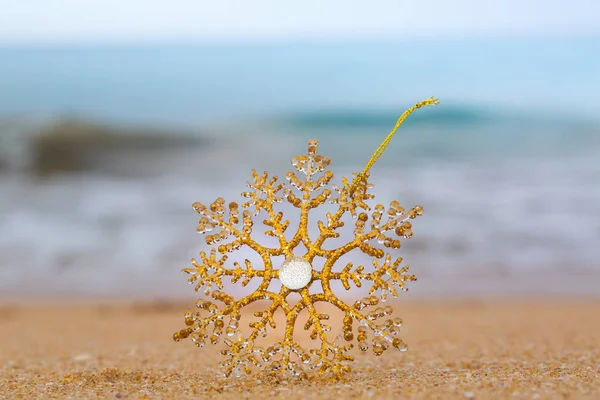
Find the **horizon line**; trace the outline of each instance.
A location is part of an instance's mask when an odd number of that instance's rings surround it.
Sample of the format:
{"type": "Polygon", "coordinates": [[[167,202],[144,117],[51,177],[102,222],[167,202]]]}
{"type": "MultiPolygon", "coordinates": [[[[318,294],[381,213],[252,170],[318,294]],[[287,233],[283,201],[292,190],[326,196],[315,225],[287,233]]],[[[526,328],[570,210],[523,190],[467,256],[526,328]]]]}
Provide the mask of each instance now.
{"type": "Polygon", "coordinates": [[[348,35],[328,35],[324,36],[308,35],[286,35],[277,37],[256,35],[244,37],[240,36],[203,36],[135,37],[89,38],[58,38],[47,40],[4,40],[0,37],[0,48],[50,48],[73,47],[117,47],[171,45],[238,46],[248,46],[310,44],[321,44],[325,45],[338,44],[377,44],[411,42],[468,42],[525,40],[523,41],[549,40],[600,39],[600,32],[574,32],[564,33],[536,32],[532,33],[516,32],[508,34],[496,32],[477,33],[473,32],[456,32],[442,35],[436,34],[425,35],[421,34],[401,35],[381,35],[377,34],[356,36],[348,35]]]}

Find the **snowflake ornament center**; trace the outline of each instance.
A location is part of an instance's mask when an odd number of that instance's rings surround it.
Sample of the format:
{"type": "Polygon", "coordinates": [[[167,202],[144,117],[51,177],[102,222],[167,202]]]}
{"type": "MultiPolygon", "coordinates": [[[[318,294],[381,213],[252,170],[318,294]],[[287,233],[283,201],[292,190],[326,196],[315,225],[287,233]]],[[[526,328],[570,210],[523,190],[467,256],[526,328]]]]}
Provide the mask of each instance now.
{"type": "Polygon", "coordinates": [[[312,278],[312,266],[307,260],[301,257],[290,257],[283,262],[279,271],[279,278],[283,286],[291,290],[298,290],[303,288],[311,282],[312,278]]]}

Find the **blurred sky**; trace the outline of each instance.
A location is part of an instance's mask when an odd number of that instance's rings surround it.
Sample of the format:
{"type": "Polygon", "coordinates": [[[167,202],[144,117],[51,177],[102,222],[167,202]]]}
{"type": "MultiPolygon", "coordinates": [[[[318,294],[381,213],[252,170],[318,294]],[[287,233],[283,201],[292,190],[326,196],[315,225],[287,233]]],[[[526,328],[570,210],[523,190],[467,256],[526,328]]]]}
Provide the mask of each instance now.
{"type": "Polygon", "coordinates": [[[145,41],[180,39],[207,40],[231,40],[282,39],[315,37],[350,38],[375,36],[396,37],[498,36],[575,35],[600,35],[600,0],[498,0],[494,1],[474,0],[378,0],[362,1],[340,0],[304,0],[300,2],[290,2],[278,0],[213,0],[209,1],[191,0],[22,0],[0,0],[0,44],[41,44],[82,42],[145,41]]]}

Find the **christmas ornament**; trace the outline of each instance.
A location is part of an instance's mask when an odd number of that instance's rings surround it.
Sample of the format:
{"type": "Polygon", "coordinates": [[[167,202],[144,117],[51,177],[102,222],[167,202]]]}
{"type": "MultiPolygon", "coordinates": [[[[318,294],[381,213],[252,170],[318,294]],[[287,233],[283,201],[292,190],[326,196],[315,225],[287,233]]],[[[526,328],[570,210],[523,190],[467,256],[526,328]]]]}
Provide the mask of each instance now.
{"type": "Polygon", "coordinates": [[[226,358],[220,364],[226,376],[233,374],[238,377],[255,369],[268,373],[289,374],[303,380],[315,373],[338,378],[350,370],[349,364],[354,358],[349,353],[355,341],[362,352],[370,349],[379,356],[390,347],[404,352],[408,347],[398,336],[402,322],[400,318],[388,318],[393,312],[392,307],[379,304],[398,295],[397,289],[406,290],[406,283],[417,279],[408,272],[409,266],[401,266],[402,258],[394,258],[383,249],[395,250],[400,248],[398,237],[409,238],[413,235],[410,221],[423,213],[421,205],[406,211],[397,201],[392,201],[387,208],[380,204],[375,205],[373,213],[368,203],[375,197],[368,191],[373,187],[368,181],[370,168],[382,154],[399,126],[415,109],[439,103],[436,99],[430,98],[408,109],[398,120],[395,126],[373,155],[361,173],[354,173],[352,181],[343,176],[341,186],[329,185],[335,176],[327,169],[331,160],[317,153],[317,140],[309,140],[307,154],[292,158],[292,164],[300,174],[290,171],[286,174],[287,183],[278,183],[278,178],[252,171],[253,181],[246,183],[250,190],[241,194],[248,200],[240,206],[218,197],[208,208],[197,201],[193,206],[200,216],[197,232],[206,234],[206,244],[212,247],[208,253],[200,252],[200,260],[192,259],[192,267],[183,269],[196,291],[202,290],[213,300],[201,299],[195,304],[200,310],[184,314],[186,327],[174,334],[174,341],[189,338],[199,347],[223,342],[225,347],[221,352],[226,358]],[[328,302],[344,314],[340,335],[332,340],[329,333],[333,328],[325,323],[330,316],[319,311],[319,303],[328,302]],[[331,281],[340,281],[346,290],[364,285],[369,285],[368,296],[348,305],[332,288],[331,281]],[[273,314],[282,309],[286,319],[282,340],[266,346],[257,345],[259,338],[267,338],[267,326],[273,331],[278,328],[273,314]],[[338,247],[330,248],[324,246],[328,239],[339,237],[344,224],[341,218],[348,214],[354,218],[353,239],[338,247]],[[258,287],[248,295],[237,298],[223,291],[225,278],[244,287],[253,280],[259,280],[258,287]],[[264,216],[265,234],[276,239],[279,246],[266,248],[253,238],[253,228],[260,216],[264,216]],[[373,268],[348,263],[344,266],[338,265],[338,259],[354,251],[359,251],[373,258],[373,268]],[[290,222],[277,207],[285,201],[300,212],[299,224],[295,232],[289,234],[290,222]],[[302,312],[306,319],[301,321],[316,345],[308,351],[297,341],[297,321],[302,312]],[[248,260],[230,262],[229,255],[246,246],[261,258],[261,265],[254,265],[248,260]],[[239,324],[249,315],[242,315],[244,308],[259,300],[268,301],[268,306],[250,317],[248,334],[239,324]],[[333,213],[328,212],[324,220],[310,221],[311,211],[327,202],[333,203],[338,210],[333,213]],[[309,223],[318,228],[319,237],[309,238],[309,223]],[[277,279],[282,284],[279,291],[270,290],[271,283],[277,279]],[[300,300],[294,304],[288,300],[291,293],[299,293],[300,300]],[[316,257],[324,260],[322,267],[314,268],[316,257]],[[310,291],[317,281],[323,290],[310,291]],[[273,259],[285,259],[278,264],[273,259]]]}

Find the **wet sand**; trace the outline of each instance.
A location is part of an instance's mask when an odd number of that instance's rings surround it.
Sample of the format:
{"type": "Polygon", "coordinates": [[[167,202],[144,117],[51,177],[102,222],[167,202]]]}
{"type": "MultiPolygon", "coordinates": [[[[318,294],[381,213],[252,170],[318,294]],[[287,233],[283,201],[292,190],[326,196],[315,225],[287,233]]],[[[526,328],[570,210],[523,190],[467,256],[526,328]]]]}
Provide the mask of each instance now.
{"type": "Polygon", "coordinates": [[[173,332],[183,327],[183,314],[191,303],[156,302],[144,303],[93,301],[75,301],[59,304],[38,304],[3,303],[0,307],[0,398],[173,398],[271,398],[300,399],[349,398],[600,398],[600,300],[553,299],[549,300],[404,300],[395,307],[403,320],[402,337],[409,345],[409,352],[403,353],[390,349],[380,357],[358,352],[352,373],[339,382],[331,383],[315,380],[297,383],[282,381],[277,384],[260,384],[254,379],[237,380],[220,378],[218,367],[220,345],[198,349],[187,341],[176,343],[171,340],[173,332]]]}

